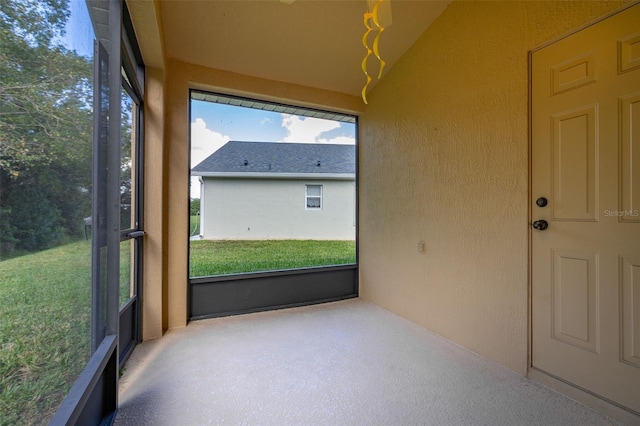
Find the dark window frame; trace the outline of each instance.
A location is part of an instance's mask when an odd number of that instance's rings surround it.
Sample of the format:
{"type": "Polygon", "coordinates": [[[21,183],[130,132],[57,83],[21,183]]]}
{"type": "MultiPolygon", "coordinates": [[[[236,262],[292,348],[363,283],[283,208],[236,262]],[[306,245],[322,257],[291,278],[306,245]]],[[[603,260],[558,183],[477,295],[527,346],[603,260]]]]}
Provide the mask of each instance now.
{"type": "MultiPolygon", "coordinates": [[[[355,167],[355,190],[354,223],[356,231],[355,250],[355,263],[349,264],[248,273],[198,277],[189,277],[190,250],[187,250],[188,320],[194,320],[315,304],[358,297],[359,293],[359,281],[358,182],[359,171],[358,156],[358,145],[359,133],[357,116],[317,109],[205,91],[198,89],[189,89],[189,117],[191,118],[191,100],[208,101],[231,105],[347,122],[355,125],[356,144],[355,167]],[[323,288],[326,283],[330,283],[329,289],[323,288]]],[[[189,144],[191,144],[191,130],[189,126],[189,144]]],[[[186,235],[190,235],[189,223],[186,235]]],[[[189,154],[188,165],[192,161],[189,154]]]]}

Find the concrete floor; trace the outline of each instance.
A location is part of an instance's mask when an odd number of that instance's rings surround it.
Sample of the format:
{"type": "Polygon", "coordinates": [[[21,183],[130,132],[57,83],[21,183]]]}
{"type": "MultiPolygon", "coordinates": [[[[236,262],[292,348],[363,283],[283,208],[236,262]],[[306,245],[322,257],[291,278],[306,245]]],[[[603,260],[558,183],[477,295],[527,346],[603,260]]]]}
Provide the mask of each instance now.
{"type": "Polygon", "coordinates": [[[616,422],[568,398],[464,349],[377,306],[358,299],[327,304],[192,322],[186,328],[170,331],[161,340],[142,343],[134,350],[120,383],[120,407],[115,424],[124,425],[517,425],[608,425],[616,422]]]}

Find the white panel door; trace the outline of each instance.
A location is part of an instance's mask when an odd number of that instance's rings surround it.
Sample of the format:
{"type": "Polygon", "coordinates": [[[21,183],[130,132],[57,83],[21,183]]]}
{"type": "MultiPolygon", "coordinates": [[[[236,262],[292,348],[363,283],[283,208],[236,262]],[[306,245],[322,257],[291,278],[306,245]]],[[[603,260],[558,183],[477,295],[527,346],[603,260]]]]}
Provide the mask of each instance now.
{"type": "Polygon", "coordinates": [[[532,54],[532,363],[535,368],[640,414],[640,5],[636,5],[532,54]]]}

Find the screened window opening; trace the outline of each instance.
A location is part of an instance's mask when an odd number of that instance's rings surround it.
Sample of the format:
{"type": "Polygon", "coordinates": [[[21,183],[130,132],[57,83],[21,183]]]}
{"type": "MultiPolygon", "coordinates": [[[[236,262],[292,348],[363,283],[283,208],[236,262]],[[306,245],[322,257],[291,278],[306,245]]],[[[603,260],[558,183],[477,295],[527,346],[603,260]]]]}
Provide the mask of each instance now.
{"type": "Polygon", "coordinates": [[[100,85],[93,76],[95,34],[87,5],[80,1],[49,2],[45,5],[35,1],[7,0],[0,2],[0,146],[0,424],[47,424],[91,356],[92,208],[92,145],[94,101],[94,85],[100,85]]]}
{"type": "Polygon", "coordinates": [[[354,220],[356,208],[356,118],[348,115],[196,91],[191,92],[191,155],[190,204],[191,208],[189,266],[190,278],[254,272],[272,271],[335,265],[351,265],[356,263],[356,224],[354,220]]]}

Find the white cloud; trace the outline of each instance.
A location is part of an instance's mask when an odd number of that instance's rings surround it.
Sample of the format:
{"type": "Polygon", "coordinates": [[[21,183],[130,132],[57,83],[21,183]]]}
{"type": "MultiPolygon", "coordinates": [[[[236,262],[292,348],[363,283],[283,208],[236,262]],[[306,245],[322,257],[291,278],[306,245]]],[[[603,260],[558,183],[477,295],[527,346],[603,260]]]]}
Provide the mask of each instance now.
{"type": "Polygon", "coordinates": [[[354,137],[346,136],[338,136],[330,139],[322,138],[318,138],[317,141],[319,143],[338,144],[353,145],[355,144],[355,139],[354,137]]]}
{"type": "Polygon", "coordinates": [[[322,133],[336,129],[340,127],[339,122],[315,118],[307,117],[303,119],[298,116],[287,114],[282,114],[282,127],[286,128],[287,134],[282,141],[287,142],[316,143],[322,133]]]}
{"type": "MultiPolygon", "coordinates": [[[[214,131],[207,128],[205,121],[201,118],[197,118],[191,125],[191,167],[194,167],[230,140],[230,137],[214,131]]],[[[197,177],[192,177],[190,195],[193,198],[200,198],[200,185],[197,177]]]]}
{"type": "Polygon", "coordinates": [[[195,122],[191,122],[191,168],[198,164],[230,140],[229,136],[223,135],[207,128],[205,121],[201,118],[196,118],[195,122]]]}
{"type": "Polygon", "coordinates": [[[271,124],[273,123],[273,120],[270,118],[265,117],[260,121],[260,125],[271,124]]]}

